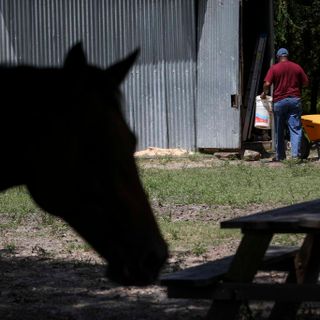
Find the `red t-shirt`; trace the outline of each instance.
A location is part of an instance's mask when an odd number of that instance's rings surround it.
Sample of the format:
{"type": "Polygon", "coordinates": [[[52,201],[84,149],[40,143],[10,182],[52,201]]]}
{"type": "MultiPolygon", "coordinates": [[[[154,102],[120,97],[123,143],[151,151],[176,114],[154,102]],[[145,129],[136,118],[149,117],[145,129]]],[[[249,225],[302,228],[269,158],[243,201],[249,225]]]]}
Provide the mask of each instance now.
{"type": "Polygon", "coordinates": [[[271,67],[268,72],[264,80],[274,85],[273,101],[277,101],[281,100],[290,96],[297,97],[301,96],[301,87],[308,84],[308,78],[301,66],[289,60],[279,62],[271,67]]]}

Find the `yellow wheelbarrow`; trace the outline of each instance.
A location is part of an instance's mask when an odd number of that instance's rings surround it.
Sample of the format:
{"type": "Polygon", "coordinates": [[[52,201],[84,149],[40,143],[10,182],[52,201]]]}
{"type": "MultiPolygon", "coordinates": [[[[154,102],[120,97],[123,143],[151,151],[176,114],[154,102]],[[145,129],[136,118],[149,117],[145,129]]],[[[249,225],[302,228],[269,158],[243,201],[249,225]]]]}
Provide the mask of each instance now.
{"type": "Polygon", "coordinates": [[[312,115],[305,115],[301,117],[302,124],[303,128],[303,134],[300,151],[302,160],[303,159],[307,159],[310,153],[310,150],[312,146],[316,146],[318,153],[318,157],[320,160],[320,114],[314,114],[312,115]]]}

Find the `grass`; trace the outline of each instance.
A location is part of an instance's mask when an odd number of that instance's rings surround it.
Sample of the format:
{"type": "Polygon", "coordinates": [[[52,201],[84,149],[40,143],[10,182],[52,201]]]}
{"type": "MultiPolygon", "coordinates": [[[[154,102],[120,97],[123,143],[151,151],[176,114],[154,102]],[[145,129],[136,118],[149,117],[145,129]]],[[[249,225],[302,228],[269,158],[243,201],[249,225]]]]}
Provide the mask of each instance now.
{"type": "Polygon", "coordinates": [[[35,204],[30,198],[28,191],[25,187],[15,187],[17,188],[12,188],[0,193],[0,213],[10,213],[15,216],[22,214],[27,214],[32,212],[39,211],[38,207],[35,204]]]}
{"type": "Polygon", "coordinates": [[[178,251],[185,251],[190,252],[197,256],[201,255],[206,253],[209,247],[215,247],[223,243],[226,243],[233,239],[240,239],[240,232],[226,229],[220,229],[217,224],[200,221],[172,221],[167,218],[160,217],[158,221],[163,234],[170,247],[171,250],[178,251]]]}
{"type": "MultiPolygon", "coordinates": [[[[320,197],[320,167],[309,163],[299,164],[287,161],[284,166],[275,168],[265,165],[253,167],[243,163],[237,164],[230,162],[225,162],[221,165],[217,165],[207,168],[184,168],[172,170],[158,169],[142,169],[141,173],[145,188],[151,199],[161,204],[185,204],[230,206],[234,208],[245,208],[257,204],[264,205],[287,205],[309,200],[320,197]]],[[[212,222],[198,221],[170,221],[170,219],[160,219],[159,222],[164,235],[172,250],[183,250],[191,252],[195,255],[201,255],[206,253],[208,248],[217,246],[223,242],[227,243],[233,240],[238,240],[242,237],[237,230],[228,230],[220,229],[218,225],[212,222]]],[[[300,235],[287,235],[277,235],[273,240],[273,244],[284,245],[293,245],[302,240],[300,235]]]]}
{"type": "Polygon", "coordinates": [[[320,169],[313,165],[306,164],[300,165],[294,165],[290,164],[283,167],[275,168],[271,168],[267,166],[254,167],[243,164],[237,165],[232,165],[227,162],[222,166],[216,166],[209,168],[186,168],[174,170],[154,169],[142,169],[141,173],[145,188],[150,198],[161,203],[182,204],[232,205],[230,206],[243,207],[254,204],[291,204],[320,197],[320,169]]]}
{"type": "MultiPolygon", "coordinates": [[[[0,234],[6,230],[16,228],[20,225],[26,225],[32,220],[38,225],[44,228],[49,228],[51,234],[59,235],[64,233],[68,227],[62,220],[45,212],[36,205],[29,195],[28,190],[24,187],[15,187],[17,188],[12,188],[0,193],[0,213],[3,217],[0,221],[0,234]]],[[[39,230],[39,234],[41,237],[41,230],[39,230]]],[[[48,230],[44,233],[47,234],[48,230]]]]}
{"type": "Polygon", "coordinates": [[[4,246],[4,250],[5,250],[10,254],[14,254],[16,249],[16,245],[13,243],[5,243],[4,246]]]}
{"type": "MultiPolygon", "coordinates": [[[[285,205],[313,199],[320,197],[320,166],[307,163],[302,165],[298,165],[288,162],[284,166],[273,168],[266,165],[256,166],[249,166],[243,163],[237,164],[230,162],[221,162],[222,164],[206,168],[187,168],[183,166],[179,169],[147,169],[140,166],[140,171],[143,183],[150,199],[162,204],[185,205],[226,205],[236,208],[245,208],[257,204],[264,204],[285,205]]],[[[217,246],[223,243],[227,243],[235,239],[240,239],[240,233],[235,230],[226,230],[220,229],[218,223],[201,221],[201,215],[194,221],[173,221],[168,213],[158,217],[161,229],[172,250],[186,251],[198,256],[206,253],[208,248],[217,246]]],[[[0,233],[8,229],[14,229],[20,224],[28,223],[28,219],[36,219],[37,223],[44,228],[50,228],[52,234],[58,235],[65,232],[68,227],[58,219],[45,213],[34,204],[25,188],[19,187],[0,193],[0,212],[11,218],[0,220],[0,233]]],[[[273,241],[278,244],[292,244],[301,238],[294,235],[280,235],[273,241]]],[[[190,161],[201,161],[197,156],[190,161]]],[[[164,161],[170,163],[171,159],[166,157],[164,161]]]]}

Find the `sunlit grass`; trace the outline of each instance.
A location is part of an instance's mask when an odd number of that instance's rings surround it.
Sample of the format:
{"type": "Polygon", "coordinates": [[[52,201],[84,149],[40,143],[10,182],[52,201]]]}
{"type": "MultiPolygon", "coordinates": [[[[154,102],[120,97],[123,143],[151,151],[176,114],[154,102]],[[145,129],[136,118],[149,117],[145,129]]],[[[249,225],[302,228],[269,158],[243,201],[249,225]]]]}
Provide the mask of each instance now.
{"type": "Polygon", "coordinates": [[[209,247],[214,247],[228,241],[236,238],[240,239],[240,233],[239,231],[224,229],[220,229],[217,224],[203,221],[172,221],[166,218],[160,217],[158,220],[164,237],[169,244],[171,250],[178,250],[191,252],[196,255],[200,255],[205,253],[209,247]]]}
{"type": "MultiPolygon", "coordinates": [[[[297,165],[290,163],[280,167],[272,168],[266,165],[258,166],[252,166],[241,163],[237,164],[225,162],[224,163],[205,168],[187,168],[182,166],[182,169],[154,169],[140,168],[142,180],[150,199],[158,203],[176,205],[213,205],[230,206],[234,208],[245,208],[257,204],[262,205],[286,205],[313,199],[320,197],[320,166],[309,164],[297,165]]],[[[192,253],[197,256],[205,254],[209,248],[240,239],[242,234],[237,230],[227,230],[221,229],[216,219],[212,221],[202,221],[200,215],[192,221],[176,221],[170,218],[170,214],[166,213],[157,217],[162,232],[169,245],[171,250],[179,250],[192,253]]],[[[24,187],[18,187],[0,193],[0,213],[4,218],[0,220],[0,234],[8,229],[13,229],[22,224],[28,224],[29,220],[41,228],[47,233],[49,228],[51,235],[64,234],[69,227],[61,220],[42,211],[33,201],[24,187]]],[[[300,240],[299,236],[293,235],[279,235],[272,241],[276,244],[294,244],[300,240]]],[[[201,161],[195,157],[193,161],[201,161]]],[[[13,244],[7,244],[9,249],[13,244]]],[[[164,159],[170,163],[171,159],[164,159]]]]}
{"type": "Polygon", "coordinates": [[[41,211],[40,210],[30,197],[29,193],[25,187],[15,187],[17,188],[12,188],[0,193],[0,213],[11,213],[14,215],[25,214],[37,211],[41,211]]]}
{"type": "Polygon", "coordinates": [[[264,166],[255,167],[242,164],[238,165],[230,165],[227,163],[223,166],[216,166],[209,168],[187,168],[174,170],[154,169],[142,169],[141,172],[145,188],[151,199],[162,203],[183,204],[231,205],[237,207],[244,207],[253,204],[291,204],[320,197],[320,168],[309,164],[297,165],[291,165],[275,168],[264,166]]]}

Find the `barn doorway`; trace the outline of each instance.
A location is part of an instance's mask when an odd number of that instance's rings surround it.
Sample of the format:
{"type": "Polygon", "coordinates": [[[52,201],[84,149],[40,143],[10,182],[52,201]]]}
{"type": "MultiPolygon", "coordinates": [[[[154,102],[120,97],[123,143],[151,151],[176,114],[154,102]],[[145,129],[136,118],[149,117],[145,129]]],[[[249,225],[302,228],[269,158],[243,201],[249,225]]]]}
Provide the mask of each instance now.
{"type": "Polygon", "coordinates": [[[273,43],[273,11],[272,0],[244,0],[241,6],[241,41],[240,46],[241,74],[241,78],[243,97],[243,105],[241,118],[243,131],[242,134],[242,140],[244,143],[249,142],[263,142],[271,144],[272,136],[271,130],[256,129],[254,126],[255,100],[255,96],[262,92],[263,79],[270,65],[273,61],[274,52],[273,43]]]}

